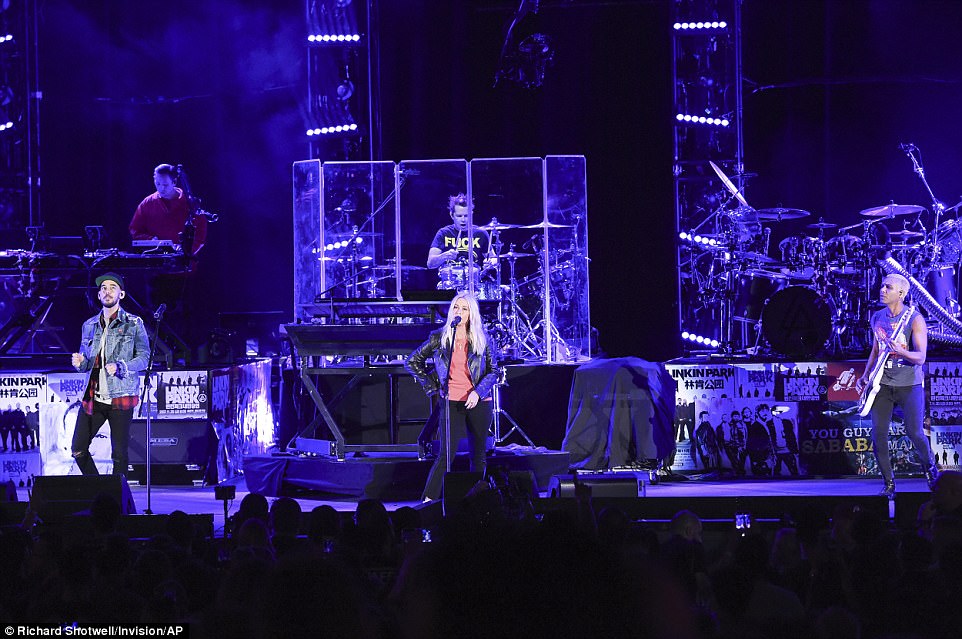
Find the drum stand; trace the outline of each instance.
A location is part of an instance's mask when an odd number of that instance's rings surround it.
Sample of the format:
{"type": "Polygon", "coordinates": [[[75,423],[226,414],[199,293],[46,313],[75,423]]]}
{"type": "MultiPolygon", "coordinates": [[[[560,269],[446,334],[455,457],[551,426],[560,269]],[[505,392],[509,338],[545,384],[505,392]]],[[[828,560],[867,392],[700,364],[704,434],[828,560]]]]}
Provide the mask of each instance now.
{"type": "MultiPolygon", "coordinates": [[[[517,283],[515,271],[515,265],[516,257],[509,257],[509,312],[505,317],[499,303],[499,322],[503,324],[506,319],[509,338],[508,354],[513,358],[518,358],[520,349],[524,348],[532,357],[536,358],[540,357],[540,353],[527,342],[533,331],[530,320],[517,303],[517,283]],[[519,334],[519,320],[523,321],[527,331],[523,339],[519,334]]],[[[512,245],[510,252],[514,253],[512,245]]]]}
{"type": "Polygon", "coordinates": [[[507,440],[512,433],[516,432],[525,439],[530,446],[534,447],[536,446],[530,438],[508,412],[501,407],[500,388],[507,385],[505,368],[501,368],[498,372],[498,379],[493,388],[492,393],[492,400],[493,422],[492,427],[495,446],[507,440]],[[501,429],[501,420],[502,416],[511,423],[511,427],[506,433],[502,434],[501,429]]]}

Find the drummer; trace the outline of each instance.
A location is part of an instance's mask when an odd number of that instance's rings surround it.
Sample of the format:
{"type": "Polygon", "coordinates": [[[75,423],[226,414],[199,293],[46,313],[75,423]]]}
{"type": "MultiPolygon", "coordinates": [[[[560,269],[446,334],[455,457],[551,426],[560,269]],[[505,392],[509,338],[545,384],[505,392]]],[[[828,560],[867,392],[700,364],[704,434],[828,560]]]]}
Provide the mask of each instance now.
{"type": "MultiPolygon", "coordinates": [[[[448,198],[448,209],[453,223],[440,228],[432,241],[427,260],[428,268],[437,269],[449,265],[466,269],[469,257],[469,233],[468,220],[473,207],[469,207],[467,197],[463,192],[448,198]]],[[[494,266],[498,263],[487,231],[474,226],[472,232],[470,251],[478,268],[494,266]]]]}

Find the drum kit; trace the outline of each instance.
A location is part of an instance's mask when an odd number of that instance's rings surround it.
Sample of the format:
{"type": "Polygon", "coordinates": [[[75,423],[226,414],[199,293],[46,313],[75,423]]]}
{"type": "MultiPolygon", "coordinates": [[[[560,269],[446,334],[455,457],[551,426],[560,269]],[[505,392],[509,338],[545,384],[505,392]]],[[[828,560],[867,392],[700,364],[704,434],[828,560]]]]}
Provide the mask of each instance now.
{"type": "Polygon", "coordinates": [[[777,257],[769,256],[771,225],[810,217],[810,212],[792,208],[753,209],[720,168],[712,166],[732,195],[728,203],[739,205],[727,211],[724,203],[714,216],[718,233],[705,235],[690,256],[695,314],[716,323],[720,346],[727,354],[780,355],[795,358],[815,356],[862,356],[872,347],[869,318],[878,307],[878,285],[884,272],[901,272],[907,276],[922,304],[932,335],[958,324],[960,309],[958,298],[958,268],[962,253],[962,219],[939,220],[940,214],[959,209],[939,207],[930,230],[924,225],[926,207],[891,203],[861,210],[859,223],[841,227],[823,220],[806,225],[807,233],[788,235],[777,244],[777,257]],[[940,318],[953,323],[948,328],[940,318]]]}
{"type": "Polygon", "coordinates": [[[552,320],[544,316],[544,295],[553,295],[555,308],[566,308],[576,301],[584,287],[577,282],[587,276],[577,268],[580,244],[576,225],[555,223],[548,221],[527,225],[501,223],[495,216],[488,224],[476,228],[489,233],[491,251],[481,263],[468,264],[460,260],[447,263],[439,268],[437,289],[464,291],[473,288],[482,307],[486,328],[508,359],[542,359],[546,356],[543,334],[545,326],[552,331],[555,343],[564,342],[552,320]],[[571,229],[570,248],[543,251],[543,232],[547,230],[571,229]],[[531,252],[519,251],[516,244],[502,242],[502,233],[506,231],[533,231],[542,231],[531,238],[524,244],[531,252]],[[518,266],[527,262],[536,257],[537,264],[521,270],[518,266]]]}

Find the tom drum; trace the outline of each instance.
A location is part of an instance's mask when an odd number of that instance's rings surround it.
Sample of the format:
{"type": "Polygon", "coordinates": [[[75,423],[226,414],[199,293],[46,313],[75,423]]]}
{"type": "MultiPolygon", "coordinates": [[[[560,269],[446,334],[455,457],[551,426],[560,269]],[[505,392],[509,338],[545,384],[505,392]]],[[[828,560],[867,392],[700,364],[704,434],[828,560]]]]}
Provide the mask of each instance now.
{"type": "Polygon", "coordinates": [[[787,279],[784,275],[761,271],[747,271],[736,276],[735,287],[735,294],[732,315],[737,318],[752,320],[757,320],[761,318],[762,310],[767,299],[787,285],[787,279]]]}

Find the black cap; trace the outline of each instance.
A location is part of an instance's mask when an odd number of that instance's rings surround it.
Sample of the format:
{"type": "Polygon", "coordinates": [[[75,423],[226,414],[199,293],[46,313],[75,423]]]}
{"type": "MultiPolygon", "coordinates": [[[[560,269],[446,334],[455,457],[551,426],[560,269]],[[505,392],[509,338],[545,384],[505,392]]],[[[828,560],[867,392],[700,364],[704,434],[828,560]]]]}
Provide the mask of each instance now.
{"type": "Polygon", "coordinates": [[[125,290],[125,286],[123,278],[119,275],[112,272],[108,272],[96,278],[95,282],[98,289],[102,285],[104,281],[111,280],[117,283],[117,284],[121,290],[125,290]]]}

